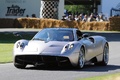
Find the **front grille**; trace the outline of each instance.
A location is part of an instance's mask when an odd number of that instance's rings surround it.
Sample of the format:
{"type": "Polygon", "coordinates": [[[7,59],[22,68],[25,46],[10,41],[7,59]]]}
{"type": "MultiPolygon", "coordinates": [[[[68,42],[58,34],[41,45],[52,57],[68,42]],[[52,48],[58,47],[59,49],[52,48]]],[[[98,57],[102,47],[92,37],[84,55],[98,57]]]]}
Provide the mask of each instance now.
{"type": "Polygon", "coordinates": [[[43,61],[46,62],[56,62],[58,60],[56,58],[58,57],[50,56],[41,56],[43,61]]]}
{"type": "Polygon", "coordinates": [[[37,55],[18,55],[17,57],[16,55],[15,62],[16,62],[20,63],[18,62],[22,63],[23,62],[29,64],[34,64],[38,63],[39,64],[44,63],[46,65],[54,65],[63,66],[71,64],[70,63],[69,59],[66,57],[55,56],[51,56],[37,55]]]}

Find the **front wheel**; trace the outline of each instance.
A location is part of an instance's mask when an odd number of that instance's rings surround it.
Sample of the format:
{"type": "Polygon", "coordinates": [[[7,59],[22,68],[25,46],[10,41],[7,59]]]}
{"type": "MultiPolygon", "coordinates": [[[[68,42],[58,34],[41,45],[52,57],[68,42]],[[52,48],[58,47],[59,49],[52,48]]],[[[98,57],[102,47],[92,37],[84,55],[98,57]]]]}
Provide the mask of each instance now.
{"type": "Polygon", "coordinates": [[[84,67],[85,63],[85,51],[83,47],[80,49],[79,55],[78,64],[78,68],[82,69],[84,67]]]}
{"type": "Polygon", "coordinates": [[[102,60],[101,65],[106,66],[108,64],[109,58],[109,46],[107,44],[104,46],[103,57],[103,62],[102,60]]]}
{"type": "Polygon", "coordinates": [[[14,62],[13,63],[16,68],[23,69],[25,68],[27,64],[23,63],[25,62],[19,62],[21,61],[16,58],[14,58],[14,62]]]}
{"type": "Polygon", "coordinates": [[[105,44],[103,52],[103,60],[100,62],[96,63],[96,65],[105,66],[108,64],[109,58],[109,46],[106,44],[105,44]]]}
{"type": "Polygon", "coordinates": [[[24,64],[14,63],[14,66],[17,68],[21,69],[25,69],[26,65],[24,64]]]}

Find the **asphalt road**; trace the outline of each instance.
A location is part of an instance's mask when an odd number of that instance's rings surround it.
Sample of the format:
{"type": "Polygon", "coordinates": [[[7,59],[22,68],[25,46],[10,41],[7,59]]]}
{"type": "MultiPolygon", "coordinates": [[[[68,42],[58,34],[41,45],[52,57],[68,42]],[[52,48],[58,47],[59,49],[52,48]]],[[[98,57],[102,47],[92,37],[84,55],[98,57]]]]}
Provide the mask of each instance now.
{"type": "MultiPolygon", "coordinates": [[[[32,66],[27,66],[27,68],[25,69],[18,69],[13,66],[13,63],[1,64],[0,65],[0,80],[73,80],[89,77],[103,75],[108,74],[117,73],[119,72],[120,74],[120,46],[119,48],[120,42],[120,33],[110,33],[110,32],[108,33],[104,32],[106,33],[96,32],[87,32],[93,35],[101,35],[106,37],[109,42],[110,48],[110,58],[108,66],[101,66],[87,65],[83,68],[85,69],[80,69],[68,68],[70,69],[64,68],[36,68],[32,66]]],[[[5,32],[6,31],[0,30],[1,32],[5,32]]]]}

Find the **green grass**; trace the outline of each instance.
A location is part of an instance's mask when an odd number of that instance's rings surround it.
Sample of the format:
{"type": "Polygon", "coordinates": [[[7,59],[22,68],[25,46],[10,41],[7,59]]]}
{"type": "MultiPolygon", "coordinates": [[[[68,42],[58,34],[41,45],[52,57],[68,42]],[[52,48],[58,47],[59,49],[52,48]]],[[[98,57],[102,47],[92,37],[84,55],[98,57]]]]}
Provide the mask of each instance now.
{"type": "MultiPolygon", "coordinates": [[[[13,48],[14,44],[16,41],[21,39],[22,38],[18,36],[14,36],[12,32],[1,32],[0,35],[0,63],[6,63],[14,61],[13,60],[13,48]]],[[[27,34],[22,34],[23,38],[29,40],[33,37],[34,34],[29,34],[25,33],[27,34]]]]}
{"type": "Polygon", "coordinates": [[[0,63],[5,63],[12,62],[14,60],[12,59],[13,53],[12,55],[13,49],[13,43],[0,43],[0,63]]]}
{"type": "Polygon", "coordinates": [[[120,80],[120,73],[114,73],[116,74],[111,74],[107,75],[99,76],[89,78],[79,79],[77,80],[120,80]]]}

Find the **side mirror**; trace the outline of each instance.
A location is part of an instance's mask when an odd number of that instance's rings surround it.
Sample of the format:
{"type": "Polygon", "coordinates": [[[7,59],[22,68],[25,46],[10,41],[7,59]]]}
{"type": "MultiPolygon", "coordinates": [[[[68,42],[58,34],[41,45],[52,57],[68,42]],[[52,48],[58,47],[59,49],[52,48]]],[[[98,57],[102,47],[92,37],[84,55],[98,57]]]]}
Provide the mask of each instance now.
{"type": "Polygon", "coordinates": [[[82,35],[82,38],[86,38],[90,36],[90,34],[86,33],[82,35]]]}

